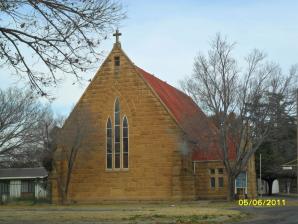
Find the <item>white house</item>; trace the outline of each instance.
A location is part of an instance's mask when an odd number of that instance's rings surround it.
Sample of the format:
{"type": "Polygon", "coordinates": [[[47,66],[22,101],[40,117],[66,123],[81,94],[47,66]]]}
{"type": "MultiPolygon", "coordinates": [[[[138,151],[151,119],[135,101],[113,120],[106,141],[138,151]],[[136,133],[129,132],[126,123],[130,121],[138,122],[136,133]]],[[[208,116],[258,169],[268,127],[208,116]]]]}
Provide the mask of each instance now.
{"type": "Polygon", "coordinates": [[[44,167],[39,167],[37,168],[10,168],[0,169],[0,193],[1,197],[0,200],[5,201],[9,199],[16,198],[27,198],[38,199],[47,197],[46,181],[48,174],[44,167]]]}
{"type": "MultiPolygon", "coordinates": [[[[263,179],[260,185],[260,180],[258,177],[258,193],[263,195],[264,194],[268,194],[269,192],[269,188],[268,183],[264,180],[263,179]]],[[[272,194],[278,194],[280,192],[279,189],[279,182],[277,179],[273,181],[272,186],[272,194]]]]}

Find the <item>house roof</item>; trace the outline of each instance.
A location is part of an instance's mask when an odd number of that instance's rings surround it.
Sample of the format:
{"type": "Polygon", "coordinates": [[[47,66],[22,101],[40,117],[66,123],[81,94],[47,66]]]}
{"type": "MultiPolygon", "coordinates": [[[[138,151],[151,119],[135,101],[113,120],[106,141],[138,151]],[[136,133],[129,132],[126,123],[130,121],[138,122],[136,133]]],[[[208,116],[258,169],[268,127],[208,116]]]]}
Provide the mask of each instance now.
{"type": "Polygon", "coordinates": [[[44,178],[48,176],[48,173],[45,168],[41,167],[36,167],[38,168],[6,168],[0,169],[0,179],[29,179],[40,178],[44,178]]]}
{"type": "Polygon", "coordinates": [[[286,167],[287,166],[293,166],[293,167],[297,166],[298,162],[298,158],[293,160],[292,160],[286,163],[281,165],[282,166],[286,167]]]}
{"type": "MultiPolygon", "coordinates": [[[[136,67],[137,71],[142,75],[145,80],[151,87],[159,97],[164,104],[170,112],[178,124],[183,130],[186,134],[189,141],[194,143],[194,147],[193,160],[221,160],[222,156],[218,141],[218,130],[215,126],[207,117],[203,112],[191,98],[187,95],[181,91],[161,80],[149,73],[138,67],[136,67]]],[[[229,158],[231,159],[235,158],[235,150],[230,150],[229,154],[229,158]]]]}

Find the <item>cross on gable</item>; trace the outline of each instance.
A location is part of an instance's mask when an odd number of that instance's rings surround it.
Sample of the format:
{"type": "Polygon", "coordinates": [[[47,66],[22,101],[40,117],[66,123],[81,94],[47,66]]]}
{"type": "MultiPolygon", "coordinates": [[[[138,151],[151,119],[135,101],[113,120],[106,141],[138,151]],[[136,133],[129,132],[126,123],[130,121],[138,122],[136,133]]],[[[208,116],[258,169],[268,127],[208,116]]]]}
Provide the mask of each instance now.
{"type": "Polygon", "coordinates": [[[117,29],[115,33],[112,35],[116,37],[116,43],[119,43],[119,36],[123,35],[121,34],[123,33],[120,33],[118,29],[117,29]]]}

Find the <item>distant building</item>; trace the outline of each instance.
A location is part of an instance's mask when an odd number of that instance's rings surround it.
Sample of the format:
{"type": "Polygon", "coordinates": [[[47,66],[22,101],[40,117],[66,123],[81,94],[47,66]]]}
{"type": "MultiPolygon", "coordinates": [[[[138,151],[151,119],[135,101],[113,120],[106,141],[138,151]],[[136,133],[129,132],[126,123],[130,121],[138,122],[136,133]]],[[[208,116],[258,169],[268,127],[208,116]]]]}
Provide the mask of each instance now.
{"type": "MultiPolygon", "coordinates": [[[[263,179],[260,185],[260,180],[258,177],[258,193],[264,195],[269,194],[269,188],[268,183],[264,180],[263,179]]],[[[278,181],[277,179],[273,181],[272,186],[272,194],[276,194],[280,193],[279,186],[279,179],[278,181]]]]}
{"type": "Polygon", "coordinates": [[[6,168],[0,169],[0,193],[1,197],[0,200],[5,201],[9,199],[20,198],[30,198],[34,199],[45,198],[47,197],[46,181],[48,174],[44,167],[39,167],[37,168],[6,168]]]}
{"type": "Polygon", "coordinates": [[[295,159],[286,163],[281,166],[283,171],[283,177],[281,178],[279,178],[280,188],[280,192],[289,194],[292,193],[297,193],[297,169],[298,159],[295,159]]]}

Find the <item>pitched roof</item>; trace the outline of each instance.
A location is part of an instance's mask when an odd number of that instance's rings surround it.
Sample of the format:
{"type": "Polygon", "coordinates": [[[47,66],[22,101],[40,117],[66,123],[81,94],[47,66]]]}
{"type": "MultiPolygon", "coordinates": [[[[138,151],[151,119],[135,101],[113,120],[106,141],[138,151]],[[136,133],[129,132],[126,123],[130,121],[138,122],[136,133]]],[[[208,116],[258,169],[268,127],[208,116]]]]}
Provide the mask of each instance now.
{"type": "MultiPolygon", "coordinates": [[[[140,68],[136,67],[137,71],[142,75],[145,80],[151,87],[159,97],[160,99],[168,109],[178,124],[183,130],[187,134],[187,139],[192,142],[196,143],[194,147],[193,160],[221,160],[222,156],[218,141],[218,130],[207,117],[203,112],[192,99],[181,91],[154,76],[140,68]]],[[[229,157],[231,159],[235,158],[235,150],[231,150],[229,157]]]]}
{"type": "Polygon", "coordinates": [[[39,167],[35,168],[6,168],[0,169],[0,179],[28,179],[39,178],[43,178],[48,176],[48,172],[42,167],[39,167]]]}

